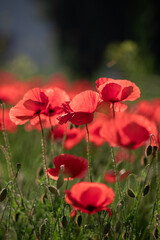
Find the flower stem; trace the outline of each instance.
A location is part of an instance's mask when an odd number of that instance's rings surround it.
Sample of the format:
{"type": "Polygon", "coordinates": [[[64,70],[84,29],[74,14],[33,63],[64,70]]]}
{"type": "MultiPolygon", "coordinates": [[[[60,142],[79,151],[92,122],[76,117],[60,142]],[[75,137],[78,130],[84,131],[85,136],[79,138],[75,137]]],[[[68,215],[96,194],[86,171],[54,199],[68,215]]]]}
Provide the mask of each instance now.
{"type": "Polygon", "coordinates": [[[143,190],[146,184],[148,176],[149,176],[149,173],[153,163],[154,158],[153,156],[147,170],[144,181],[143,180],[143,174],[141,175],[141,179],[138,187],[136,197],[134,201],[133,208],[132,207],[133,211],[133,216],[132,223],[131,232],[130,230],[131,238],[129,239],[132,239],[135,229],[136,220],[139,204],[140,206],[140,200],[141,202],[143,190]]]}
{"type": "Polygon", "coordinates": [[[114,101],[112,104],[113,117],[114,119],[115,117],[115,112],[114,105],[114,101]]]}
{"type": "Polygon", "coordinates": [[[116,189],[118,189],[119,195],[120,200],[122,197],[120,185],[118,177],[118,173],[115,157],[114,153],[114,149],[115,148],[111,147],[111,153],[112,161],[114,169],[114,172],[116,176],[116,189]]]}
{"type": "MultiPolygon", "coordinates": [[[[111,154],[114,170],[114,172],[116,176],[116,189],[118,189],[119,195],[120,200],[122,197],[120,185],[118,177],[118,171],[115,158],[114,152],[114,148],[112,146],[111,148],[111,154]]],[[[114,103],[112,103],[113,117],[114,120],[115,118],[115,114],[114,103]]]]}
{"type": "Polygon", "coordinates": [[[51,116],[49,116],[50,129],[51,133],[51,151],[53,155],[55,153],[54,144],[54,130],[51,119],[51,116]]]}
{"type": "Polygon", "coordinates": [[[49,179],[47,173],[47,167],[46,152],[45,143],[44,136],[44,132],[41,119],[40,115],[37,116],[39,116],[39,120],[41,128],[41,140],[42,152],[43,166],[45,176],[46,180],[46,182],[49,186],[49,179]]]}
{"type": "Polygon", "coordinates": [[[86,124],[87,138],[87,153],[89,168],[89,176],[91,183],[92,181],[92,170],[91,169],[92,167],[90,155],[90,149],[89,138],[89,134],[88,125],[86,124]]]}
{"type": "Polygon", "coordinates": [[[6,158],[7,162],[8,173],[10,178],[13,180],[14,176],[14,172],[11,160],[11,153],[10,146],[6,130],[5,131],[4,115],[5,109],[5,105],[2,101],[1,105],[2,107],[2,132],[5,144],[5,148],[7,152],[8,157],[6,158]]]}

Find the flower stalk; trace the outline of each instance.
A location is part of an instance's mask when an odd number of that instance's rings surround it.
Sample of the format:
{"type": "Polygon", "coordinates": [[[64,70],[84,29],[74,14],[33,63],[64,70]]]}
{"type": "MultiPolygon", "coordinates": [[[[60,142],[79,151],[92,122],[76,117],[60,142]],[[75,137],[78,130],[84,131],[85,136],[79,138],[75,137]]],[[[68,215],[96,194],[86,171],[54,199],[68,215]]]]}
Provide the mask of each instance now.
{"type": "Polygon", "coordinates": [[[91,183],[92,181],[92,167],[90,153],[90,149],[89,134],[88,125],[86,124],[87,138],[87,153],[89,168],[89,176],[91,183]]]}
{"type": "Polygon", "coordinates": [[[44,132],[41,119],[40,114],[38,115],[39,117],[39,121],[41,128],[41,140],[42,152],[43,166],[45,176],[47,185],[49,185],[49,178],[47,174],[47,167],[48,169],[47,165],[46,152],[45,143],[44,136],[44,132]]]}

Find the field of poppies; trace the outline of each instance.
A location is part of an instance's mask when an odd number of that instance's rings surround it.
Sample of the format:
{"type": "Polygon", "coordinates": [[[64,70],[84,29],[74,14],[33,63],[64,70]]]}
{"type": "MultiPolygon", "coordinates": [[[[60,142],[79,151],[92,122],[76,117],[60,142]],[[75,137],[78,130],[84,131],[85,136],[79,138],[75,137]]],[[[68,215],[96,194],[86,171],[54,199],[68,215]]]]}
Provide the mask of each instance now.
{"type": "Polygon", "coordinates": [[[160,158],[159,154],[160,136],[160,98],[155,98],[151,100],[141,100],[141,90],[137,84],[128,80],[115,79],[104,77],[91,82],[83,80],[70,83],[60,74],[53,74],[47,83],[37,76],[25,82],[18,80],[13,74],[0,71],[0,131],[0,229],[0,239],[23,240],[27,239],[88,240],[124,239],[128,240],[132,239],[136,240],[141,239],[147,240],[160,238],[160,158]]]}

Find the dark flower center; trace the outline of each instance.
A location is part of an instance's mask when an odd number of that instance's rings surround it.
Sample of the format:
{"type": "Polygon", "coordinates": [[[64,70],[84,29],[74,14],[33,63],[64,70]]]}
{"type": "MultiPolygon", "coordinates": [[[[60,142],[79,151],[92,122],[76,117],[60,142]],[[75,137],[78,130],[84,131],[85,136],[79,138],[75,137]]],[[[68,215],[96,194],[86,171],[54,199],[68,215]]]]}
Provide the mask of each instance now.
{"type": "Polygon", "coordinates": [[[88,205],[86,209],[90,212],[91,212],[97,207],[90,205],[88,205]]]}

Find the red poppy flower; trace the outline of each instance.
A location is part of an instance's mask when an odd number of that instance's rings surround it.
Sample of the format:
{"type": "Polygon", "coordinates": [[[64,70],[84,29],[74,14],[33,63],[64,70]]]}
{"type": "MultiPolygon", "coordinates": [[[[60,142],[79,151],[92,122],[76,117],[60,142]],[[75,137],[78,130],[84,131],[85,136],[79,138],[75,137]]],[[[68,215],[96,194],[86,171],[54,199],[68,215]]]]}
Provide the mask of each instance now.
{"type": "Polygon", "coordinates": [[[78,125],[89,123],[93,120],[94,113],[100,102],[99,96],[98,93],[95,92],[91,90],[86,91],[82,92],[81,93],[77,95],[69,102],[63,105],[64,107],[65,114],[59,117],[58,118],[60,124],[67,123],[65,122],[69,121],[73,124],[78,125]]]}
{"type": "Polygon", "coordinates": [[[67,93],[63,90],[55,87],[55,88],[50,89],[46,89],[46,94],[48,97],[48,104],[46,108],[41,113],[42,120],[46,120],[46,127],[50,127],[50,123],[51,124],[54,126],[58,124],[57,116],[58,117],[61,113],[62,115],[63,111],[62,104],[67,101],[69,101],[69,97],[67,93]]]}
{"type": "Polygon", "coordinates": [[[150,101],[144,100],[139,101],[136,105],[135,105],[131,108],[131,112],[132,112],[143,115],[144,116],[151,120],[153,120],[155,108],[154,104],[150,101]]]}
{"type": "Polygon", "coordinates": [[[83,139],[84,135],[84,129],[72,127],[74,128],[70,129],[68,127],[68,122],[67,124],[59,125],[53,128],[53,132],[50,131],[50,137],[51,137],[53,133],[53,139],[56,141],[60,140],[61,142],[64,137],[65,133],[66,135],[64,144],[64,148],[69,150],[73,148],[76,145],[83,139]]]}
{"type": "Polygon", "coordinates": [[[158,127],[159,125],[160,127],[160,105],[156,107],[154,114],[154,119],[158,127]]]}
{"type": "MultiPolygon", "coordinates": [[[[104,176],[104,180],[109,183],[116,183],[116,176],[113,170],[109,170],[104,176]]],[[[118,177],[119,181],[122,181],[128,177],[130,173],[129,171],[125,171],[123,168],[122,170],[118,172],[118,177]]]]}
{"type": "Polygon", "coordinates": [[[10,117],[13,122],[18,125],[21,125],[25,123],[30,120],[31,124],[36,124],[39,120],[38,114],[39,115],[41,115],[42,121],[46,120],[46,123],[48,120],[48,124],[50,127],[49,119],[49,117],[53,125],[58,124],[57,117],[59,114],[63,112],[63,110],[61,107],[62,102],[64,102],[69,99],[68,95],[62,90],[57,88],[51,89],[47,89],[35,88],[30,90],[24,95],[24,96],[22,100],[17,103],[10,111],[10,117]]]}
{"type": "Polygon", "coordinates": [[[113,202],[115,194],[114,195],[113,189],[109,187],[102,183],[86,182],[81,182],[73,185],[70,191],[69,190],[65,190],[65,198],[66,202],[72,206],[73,210],[71,216],[74,216],[76,210],[80,210],[82,212],[89,214],[93,214],[100,211],[104,210],[108,211],[109,215],[111,215],[111,211],[107,206],[113,202]]]}
{"type": "Polygon", "coordinates": [[[123,101],[133,101],[139,98],[140,96],[140,91],[138,87],[133,83],[127,80],[116,80],[109,78],[99,78],[96,82],[97,89],[100,95],[100,96],[103,100],[104,101],[109,102],[113,104],[114,102],[114,107],[115,111],[120,112],[118,111],[123,111],[128,107],[120,102],[123,101]]]}
{"type": "Polygon", "coordinates": [[[30,90],[24,95],[23,99],[18,102],[15,106],[10,109],[10,114],[9,112],[10,118],[16,125],[21,125],[32,119],[34,120],[33,122],[37,123],[38,121],[38,115],[44,110],[45,110],[48,104],[48,98],[46,94],[46,90],[38,88],[35,88],[30,90]]]}
{"type": "Polygon", "coordinates": [[[65,114],[64,114],[57,118],[58,119],[60,124],[63,124],[69,121],[73,124],[78,125],[86,124],[92,122],[94,116],[94,112],[99,112],[107,114],[110,113],[110,107],[108,103],[106,103],[99,98],[99,94],[97,92],[90,90],[86,90],[88,91],[80,92],[82,93],[76,95],[70,102],[66,102],[66,104],[63,104],[63,107],[65,114]]]}
{"type": "Polygon", "coordinates": [[[123,113],[119,114],[115,117],[117,118],[106,121],[100,131],[101,136],[111,145],[114,146],[121,146],[125,148],[135,149],[141,146],[149,139],[151,134],[158,135],[156,134],[157,132],[156,125],[143,116],[135,114],[131,114],[123,113]]]}
{"type": "Polygon", "coordinates": [[[59,172],[62,166],[63,166],[63,170],[64,180],[72,180],[75,178],[81,179],[84,178],[87,172],[88,168],[88,160],[82,157],[77,157],[73,155],[69,154],[61,154],[59,155],[53,159],[53,162],[55,166],[55,168],[51,168],[47,169],[47,173],[49,177],[55,180],[57,180],[59,175],[59,172]]]}

